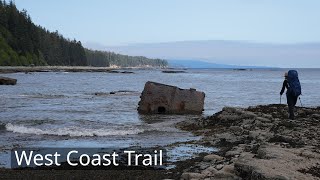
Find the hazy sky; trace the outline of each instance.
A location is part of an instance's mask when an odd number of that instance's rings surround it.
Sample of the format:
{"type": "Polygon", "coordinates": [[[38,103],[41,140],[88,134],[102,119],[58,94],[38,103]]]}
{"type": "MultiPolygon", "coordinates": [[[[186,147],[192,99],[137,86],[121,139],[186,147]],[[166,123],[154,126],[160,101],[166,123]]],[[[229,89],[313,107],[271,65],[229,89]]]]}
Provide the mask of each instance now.
{"type": "Polygon", "coordinates": [[[14,0],[19,10],[26,9],[35,23],[45,27],[52,31],[57,30],[64,36],[72,39],[75,38],[83,42],[96,42],[105,45],[124,45],[134,43],[145,43],[179,41],[192,40],[246,40],[260,42],[289,43],[310,42],[320,42],[320,25],[319,21],[320,15],[320,0],[112,0],[56,0],[52,1],[42,0],[14,0]]]}

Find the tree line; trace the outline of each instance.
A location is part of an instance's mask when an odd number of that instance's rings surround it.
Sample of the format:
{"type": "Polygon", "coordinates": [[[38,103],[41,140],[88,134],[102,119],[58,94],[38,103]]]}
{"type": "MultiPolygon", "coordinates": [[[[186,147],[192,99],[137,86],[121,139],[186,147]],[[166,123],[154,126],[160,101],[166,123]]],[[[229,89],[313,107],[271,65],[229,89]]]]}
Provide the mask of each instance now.
{"type": "Polygon", "coordinates": [[[147,66],[154,67],[165,67],[168,65],[167,61],[160,59],[151,59],[141,56],[133,56],[123,55],[112,52],[100,51],[96,51],[87,49],[85,50],[88,63],[88,65],[93,66],[109,66],[130,67],[149,67],[147,66]]]}
{"type": "Polygon", "coordinates": [[[130,56],[122,55],[111,52],[106,52],[90,50],[83,47],[80,41],[72,40],[64,38],[58,31],[54,32],[49,31],[43,27],[34,24],[31,19],[26,10],[19,11],[12,1],[8,2],[0,0],[0,66],[7,66],[48,65],[73,66],[94,66],[107,67],[113,65],[124,67],[145,66],[159,66],[157,67],[167,66],[167,61],[158,59],[150,59],[140,56],[130,56]]]}

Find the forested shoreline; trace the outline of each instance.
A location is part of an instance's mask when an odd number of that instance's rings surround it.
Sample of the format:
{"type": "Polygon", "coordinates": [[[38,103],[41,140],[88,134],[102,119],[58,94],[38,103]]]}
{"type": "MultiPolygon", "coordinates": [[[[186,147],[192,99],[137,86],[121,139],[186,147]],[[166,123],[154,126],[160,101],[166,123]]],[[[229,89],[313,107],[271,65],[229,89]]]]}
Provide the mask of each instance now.
{"type": "Polygon", "coordinates": [[[82,45],[80,41],[67,39],[61,35],[58,31],[52,32],[39,25],[35,25],[32,21],[26,10],[19,11],[12,1],[8,2],[0,0],[0,66],[27,66],[31,65],[40,66],[84,66],[107,67],[111,66],[126,67],[142,67],[146,66],[155,67],[163,67],[167,66],[167,61],[159,59],[151,59],[140,56],[130,56],[118,54],[111,52],[107,52],[85,49],[82,45]]]}
{"type": "Polygon", "coordinates": [[[85,49],[86,55],[88,62],[88,66],[105,67],[115,66],[122,67],[149,67],[147,66],[154,67],[164,67],[168,66],[167,61],[160,59],[151,59],[141,56],[131,56],[119,54],[112,52],[100,51],[85,49]]]}

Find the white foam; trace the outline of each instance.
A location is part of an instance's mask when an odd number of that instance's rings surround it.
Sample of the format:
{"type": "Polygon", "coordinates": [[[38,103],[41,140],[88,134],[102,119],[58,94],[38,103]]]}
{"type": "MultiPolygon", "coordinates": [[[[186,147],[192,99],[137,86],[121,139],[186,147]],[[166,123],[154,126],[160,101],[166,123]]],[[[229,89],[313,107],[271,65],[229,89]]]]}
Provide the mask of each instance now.
{"type": "Polygon", "coordinates": [[[14,125],[10,123],[9,123],[7,124],[6,125],[6,130],[9,131],[16,133],[28,134],[45,135],[67,136],[75,137],[86,136],[105,136],[120,135],[120,136],[133,134],[137,134],[143,132],[143,130],[139,129],[118,130],[112,129],[114,130],[106,129],[87,129],[73,126],[54,129],[43,129],[32,127],[28,127],[20,125],[14,125]]]}

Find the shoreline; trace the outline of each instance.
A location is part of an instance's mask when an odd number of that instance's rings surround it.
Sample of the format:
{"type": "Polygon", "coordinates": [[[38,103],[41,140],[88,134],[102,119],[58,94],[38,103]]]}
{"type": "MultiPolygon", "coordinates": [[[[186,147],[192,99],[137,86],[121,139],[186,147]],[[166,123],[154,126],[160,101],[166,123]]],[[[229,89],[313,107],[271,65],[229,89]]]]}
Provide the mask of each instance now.
{"type": "Polygon", "coordinates": [[[157,69],[157,67],[102,67],[82,66],[32,66],[34,67],[28,66],[0,66],[0,74],[3,73],[3,74],[10,73],[15,73],[22,72],[26,73],[37,72],[97,72],[118,73],[133,73],[129,71],[125,71],[121,72],[118,70],[124,70],[145,69],[157,69]]]}
{"type": "Polygon", "coordinates": [[[117,170],[59,170],[55,171],[45,170],[20,170],[0,169],[0,173],[5,177],[33,177],[31,178],[40,177],[50,179],[63,176],[83,179],[87,178],[104,179],[114,179],[115,176],[119,179],[191,179],[312,179],[320,179],[320,107],[309,108],[303,107],[297,107],[297,115],[295,120],[291,120],[287,119],[287,105],[271,104],[269,105],[262,105],[245,108],[225,107],[219,112],[211,116],[200,119],[195,119],[179,122],[176,127],[202,137],[201,140],[183,143],[172,144],[173,147],[182,144],[193,144],[202,146],[218,148],[218,152],[208,153],[201,153],[196,157],[181,161],[175,162],[176,167],[168,170],[127,170],[123,171],[117,170]]]}

